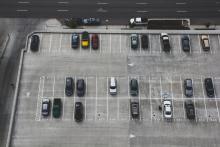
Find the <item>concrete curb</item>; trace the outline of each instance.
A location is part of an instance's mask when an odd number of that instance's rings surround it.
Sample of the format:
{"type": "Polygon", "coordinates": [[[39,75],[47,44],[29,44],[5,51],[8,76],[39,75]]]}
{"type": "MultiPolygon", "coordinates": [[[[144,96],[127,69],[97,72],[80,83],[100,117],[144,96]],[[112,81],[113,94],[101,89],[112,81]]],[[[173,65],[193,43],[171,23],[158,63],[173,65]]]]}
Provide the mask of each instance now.
{"type": "Polygon", "coordinates": [[[31,36],[33,33],[32,31],[31,33],[27,35],[26,40],[25,48],[21,50],[21,55],[19,63],[18,76],[17,74],[16,83],[14,97],[12,107],[12,111],[10,116],[10,120],[8,132],[6,143],[5,147],[10,147],[11,143],[12,131],[13,131],[14,123],[15,114],[17,106],[17,102],[19,90],[19,86],[20,82],[22,69],[24,58],[24,54],[27,50],[28,41],[31,36]]]}
{"type": "Polygon", "coordinates": [[[102,30],[104,29],[59,29],[55,31],[36,31],[32,33],[63,33],[70,34],[74,32],[76,33],[80,33],[84,31],[88,31],[90,33],[110,34],[129,34],[136,33],[141,34],[145,33],[154,34],[159,34],[163,32],[165,33],[177,35],[180,34],[213,34],[220,34],[220,30],[129,30],[131,29],[127,30],[111,29],[110,30],[108,29],[102,30]]]}
{"type": "Polygon", "coordinates": [[[1,53],[0,59],[2,59],[5,53],[5,51],[9,42],[10,38],[10,34],[7,34],[7,39],[5,44],[3,48],[2,55],[1,53]]]}

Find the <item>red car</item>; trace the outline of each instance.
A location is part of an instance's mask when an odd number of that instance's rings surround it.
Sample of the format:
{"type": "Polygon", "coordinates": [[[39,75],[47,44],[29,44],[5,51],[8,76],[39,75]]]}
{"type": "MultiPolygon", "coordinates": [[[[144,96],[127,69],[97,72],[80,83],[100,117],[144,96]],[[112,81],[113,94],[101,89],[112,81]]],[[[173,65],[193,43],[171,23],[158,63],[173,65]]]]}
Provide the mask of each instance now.
{"type": "Polygon", "coordinates": [[[97,34],[93,34],[92,37],[92,48],[94,49],[98,49],[99,47],[99,38],[97,34]]]}

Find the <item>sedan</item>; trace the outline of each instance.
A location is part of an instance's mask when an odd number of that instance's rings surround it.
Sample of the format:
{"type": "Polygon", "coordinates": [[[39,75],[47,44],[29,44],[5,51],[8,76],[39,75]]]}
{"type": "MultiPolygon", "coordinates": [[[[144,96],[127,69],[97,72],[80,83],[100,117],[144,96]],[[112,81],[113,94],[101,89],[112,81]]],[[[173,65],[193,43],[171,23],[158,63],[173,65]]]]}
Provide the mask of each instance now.
{"type": "Polygon", "coordinates": [[[139,42],[138,35],[136,34],[132,34],[131,37],[131,48],[133,49],[137,49],[139,44],[139,42]]]}
{"type": "Polygon", "coordinates": [[[75,49],[79,47],[79,42],[80,38],[79,40],[79,35],[74,33],[73,35],[72,33],[71,44],[72,48],[75,49]]]}
{"type": "Polygon", "coordinates": [[[77,96],[81,97],[85,95],[85,91],[86,87],[85,83],[83,79],[78,79],[77,82],[76,91],[77,89],[77,96]]]}
{"type": "Polygon", "coordinates": [[[211,78],[206,78],[204,81],[205,88],[207,96],[211,98],[214,97],[214,92],[215,94],[214,90],[214,86],[211,78]]]}
{"type": "Polygon", "coordinates": [[[132,118],[139,118],[139,103],[137,102],[131,102],[131,114],[132,118]]]}
{"type": "Polygon", "coordinates": [[[130,94],[133,96],[138,96],[139,90],[138,85],[138,81],[135,79],[131,79],[130,84],[130,94]]]}
{"type": "Polygon", "coordinates": [[[42,101],[42,114],[44,117],[49,116],[50,112],[50,100],[48,98],[44,98],[42,101]]]}
{"type": "Polygon", "coordinates": [[[189,37],[187,36],[183,36],[181,40],[182,44],[182,47],[183,51],[188,52],[190,52],[190,44],[189,37]]]}
{"type": "Polygon", "coordinates": [[[76,102],[75,105],[74,117],[76,122],[81,122],[83,119],[84,112],[83,108],[83,104],[80,102],[76,102]]]}
{"type": "Polygon", "coordinates": [[[96,49],[95,50],[99,48],[99,38],[97,34],[93,34],[92,37],[91,41],[92,45],[92,49],[96,49]]]}
{"type": "Polygon", "coordinates": [[[74,91],[74,81],[72,77],[67,77],[66,79],[65,92],[66,96],[72,96],[74,91]]]}
{"type": "Polygon", "coordinates": [[[101,19],[99,18],[78,18],[77,21],[78,24],[81,25],[100,25],[101,23],[101,19]]]}
{"type": "Polygon", "coordinates": [[[165,119],[172,119],[172,104],[171,100],[165,99],[163,102],[163,115],[165,119]]]}
{"type": "Polygon", "coordinates": [[[30,47],[31,51],[35,52],[39,50],[39,46],[40,40],[38,35],[33,35],[31,38],[31,43],[30,47]]]}
{"type": "Polygon", "coordinates": [[[184,82],[184,92],[186,97],[192,97],[193,95],[193,88],[192,79],[185,79],[184,82]]]}

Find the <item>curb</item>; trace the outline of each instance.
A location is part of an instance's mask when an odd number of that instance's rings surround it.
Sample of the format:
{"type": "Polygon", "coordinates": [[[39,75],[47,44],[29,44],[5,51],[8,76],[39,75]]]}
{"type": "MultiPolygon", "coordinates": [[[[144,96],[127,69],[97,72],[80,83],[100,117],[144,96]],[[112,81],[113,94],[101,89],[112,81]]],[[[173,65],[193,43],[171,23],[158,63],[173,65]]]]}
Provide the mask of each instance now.
{"type": "Polygon", "coordinates": [[[2,55],[1,53],[0,59],[2,59],[5,53],[5,51],[9,42],[10,38],[10,34],[7,34],[7,39],[5,44],[3,48],[2,55]]]}

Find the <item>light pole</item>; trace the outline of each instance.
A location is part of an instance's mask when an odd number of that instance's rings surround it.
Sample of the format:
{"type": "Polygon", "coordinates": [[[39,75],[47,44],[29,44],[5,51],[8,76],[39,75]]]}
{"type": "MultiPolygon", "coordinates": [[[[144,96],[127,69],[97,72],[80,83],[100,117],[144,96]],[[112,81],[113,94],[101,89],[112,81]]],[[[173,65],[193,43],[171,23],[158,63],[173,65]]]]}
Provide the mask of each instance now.
{"type": "Polygon", "coordinates": [[[107,19],[105,20],[106,24],[106,29],[108,29],[108,24],[109,20],[107,19]]]}

